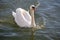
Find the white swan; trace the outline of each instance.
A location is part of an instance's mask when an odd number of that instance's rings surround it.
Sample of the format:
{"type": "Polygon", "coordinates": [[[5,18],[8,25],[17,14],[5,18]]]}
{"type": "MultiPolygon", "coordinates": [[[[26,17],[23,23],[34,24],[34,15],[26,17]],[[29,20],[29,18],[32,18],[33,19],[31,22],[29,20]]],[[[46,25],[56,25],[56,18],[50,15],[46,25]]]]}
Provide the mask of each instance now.
{"type": "Polygon", "coordinates": [[[21,27],[35,27],[36,26],[34,16],[35,6],[33,5],[31,5],[29,11],[29,12],[21,8],[17,8],[15,13],[13,10],[12,13],[12,14],[15,20],[15,21],[17,24],[18,25],[21,27]]]}

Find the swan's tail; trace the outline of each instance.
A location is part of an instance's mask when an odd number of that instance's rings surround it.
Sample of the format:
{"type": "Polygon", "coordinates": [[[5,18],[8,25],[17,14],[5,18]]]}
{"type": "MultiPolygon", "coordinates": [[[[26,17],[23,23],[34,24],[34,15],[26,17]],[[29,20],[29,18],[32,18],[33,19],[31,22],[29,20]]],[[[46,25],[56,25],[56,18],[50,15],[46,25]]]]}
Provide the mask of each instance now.
{"type": "Polygon", "coordinates": [[[16,14],[13,10],[12,13],[13,17],[16,17],[16,14]]]}

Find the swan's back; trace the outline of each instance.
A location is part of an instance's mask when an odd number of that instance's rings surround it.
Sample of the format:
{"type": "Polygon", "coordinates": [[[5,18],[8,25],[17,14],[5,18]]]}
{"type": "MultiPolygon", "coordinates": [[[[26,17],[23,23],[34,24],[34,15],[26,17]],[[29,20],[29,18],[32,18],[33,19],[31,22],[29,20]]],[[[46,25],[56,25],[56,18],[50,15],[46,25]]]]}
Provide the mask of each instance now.
{"type": "Polygon", "coordinates": [[[15,19],[15,21],[17,24],[18,25],[21,27],[30,27],[31,23],[31,17],[28,11],[25,10],[21,8],[17,8],[16,10],[16,14],[14,11],[13,14],[13,15],[15,19]]]}

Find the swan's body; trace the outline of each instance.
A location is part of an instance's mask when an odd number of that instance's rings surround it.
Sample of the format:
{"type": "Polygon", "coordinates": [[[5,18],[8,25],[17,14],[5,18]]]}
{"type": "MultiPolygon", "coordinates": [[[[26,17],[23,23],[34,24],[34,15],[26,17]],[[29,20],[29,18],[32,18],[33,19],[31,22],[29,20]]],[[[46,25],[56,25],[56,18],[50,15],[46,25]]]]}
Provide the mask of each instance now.
{"type": "Polygon", "coordinates": [[[32,9],[32,6],[31,6],[29,11],[30,11],[30,14],[29,13],[29,12],[21,8],[18,8],[16,9],[16,12],[12,12],[13,17],[14,16],[15,21],[17,23],[17,25],[19,25],[20,27],[33,27],[33,26],[36,26],[36,24],[35,24],[35,19],[34,19],[34,8],[32,9]],[[31,14],[31,15],[30,15],[31,14]]]}
{"type": "Polygon", "coordinates": [[[14,12],[13,11],[13,15],[15,19],[15,21],[19,26],[24,27],[30,27],[31,23],[31,16],[28,14],[30,13],[21,8],[17,8],[19,9],[16,9],[16,13],[14,12]]]}

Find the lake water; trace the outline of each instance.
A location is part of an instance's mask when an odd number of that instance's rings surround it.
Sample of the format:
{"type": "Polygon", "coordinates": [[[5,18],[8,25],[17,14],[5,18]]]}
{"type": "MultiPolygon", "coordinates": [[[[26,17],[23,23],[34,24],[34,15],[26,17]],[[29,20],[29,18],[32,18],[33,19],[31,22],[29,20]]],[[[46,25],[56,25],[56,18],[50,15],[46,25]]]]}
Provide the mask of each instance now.
{"type": "Polygon", "coordinates": [[[60,0],[0,0],[0,40],[59,40],[60,38],[60,0]],[[43,29],[36,30],[34,33],[34,35],[31,35],[32,31],[31,29],[27,28],[20,28],[14,21],[14,19],[12,15],[12,11],[15,11],[17,7],[18,9],[20,7],[25,9],[28,10],[30,5],[34,4],[35,5],[38,3],[40,3],[40,6],[36,9],[35,16],[36,20],[36,24],[41,25],[41,24],[44,25],[45,28],[43,29]]]}

